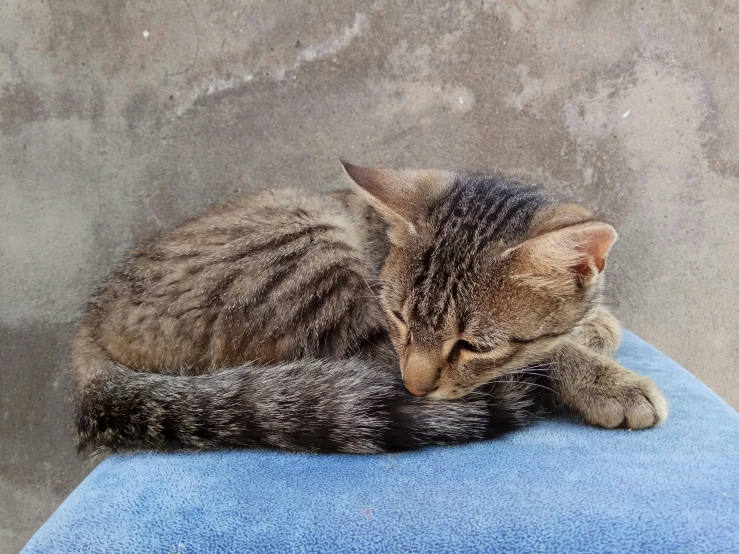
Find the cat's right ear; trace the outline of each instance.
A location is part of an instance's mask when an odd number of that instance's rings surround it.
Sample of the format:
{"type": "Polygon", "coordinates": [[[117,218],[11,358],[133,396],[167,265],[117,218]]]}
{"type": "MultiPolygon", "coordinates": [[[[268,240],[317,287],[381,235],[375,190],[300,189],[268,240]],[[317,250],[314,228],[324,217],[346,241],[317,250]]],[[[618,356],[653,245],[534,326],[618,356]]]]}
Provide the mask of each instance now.
{"type": "Polygon", "coordinates": [[[375,207],[385,220],[392,225],[406,226],[413,230],[413,199],[415,188],[410,171],[359,167],[342,160],[342,164],[346,173],[369,203],[375,207]]]}
{"type": "Polygon", "coordinates": [[[390,225],[392,234],[399,238],[406,233],[416,233],[416,227],[431,203],[435,199],[451,184],[452,175],[446,172],[430,170],[405,170],[370,168],[356,166],[342,160],[342,164],[348,176],[357,186],[360,192],[390,225]]]}

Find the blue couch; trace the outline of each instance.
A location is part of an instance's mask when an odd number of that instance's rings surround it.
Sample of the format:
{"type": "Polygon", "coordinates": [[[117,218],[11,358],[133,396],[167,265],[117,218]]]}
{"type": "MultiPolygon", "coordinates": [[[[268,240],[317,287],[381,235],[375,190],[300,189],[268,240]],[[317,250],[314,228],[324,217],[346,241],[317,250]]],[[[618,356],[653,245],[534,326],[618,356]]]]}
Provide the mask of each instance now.
{"type": "Polygon", "coordinates": [[[99,553],[395,552],[528,552],[739,553],[739,415],[693,376],[633,334],[626,333],[619,357],[623,364],[653,378],[666,394],[671,408],[670,419],[658,429],[638,432],[598,430],[563,418],[550,419],[500,440],[457,447],[441,447],[408,454],[367,456],[315,455],[254,451],[238,451],[197,454],[155,454],[115,455],[104,461],[67,499],[25,547],[23,553],[99,553]]]}

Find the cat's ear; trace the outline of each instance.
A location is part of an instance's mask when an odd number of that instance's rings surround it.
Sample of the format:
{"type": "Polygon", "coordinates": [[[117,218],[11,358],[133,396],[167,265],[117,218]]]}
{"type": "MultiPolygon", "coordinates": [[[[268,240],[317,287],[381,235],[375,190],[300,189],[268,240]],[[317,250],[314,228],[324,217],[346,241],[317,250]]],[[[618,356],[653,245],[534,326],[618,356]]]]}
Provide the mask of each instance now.
{"type": "Polygon", "coordinates": [[[423,217],[429,205],[452,184],[453,178],[451,173],[432,170],[403,170],[368,168],[356,166],[342,160],[342,164],[347,174],[363,195],[378,211],[386,221],[398,231],[406,230],[414,233],[419,219],[423,217]]]}
{"type": "Polygon", "coordinates": [[[604,270],[608,252],[617,239],[617,233],[611,225],[598,221],[588,221],[541,234],[529,239],[516,248],[517,269],[521,276],[529,276],[544,283],[560,283],[569,276],[575,278],[575,282],[580,286],[588,286],[594,283],[598,276],[604,270]]]}

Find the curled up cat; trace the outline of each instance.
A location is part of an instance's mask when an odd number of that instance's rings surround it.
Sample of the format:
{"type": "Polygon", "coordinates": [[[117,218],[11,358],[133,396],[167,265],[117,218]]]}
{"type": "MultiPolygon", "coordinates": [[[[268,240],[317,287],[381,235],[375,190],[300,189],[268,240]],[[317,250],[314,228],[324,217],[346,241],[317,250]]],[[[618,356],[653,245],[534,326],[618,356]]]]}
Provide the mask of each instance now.
{"type": "Polygon", "coordinates": [[[660,424],[667,416],[667,402],[651,380],[627,370],[611,359],[620,341],[620,325],[601,302],[605,259],[617,236],[614,229],[581,206],[558,203],[538,187],[502,175],[365,168],[343,164],[354,188],[322,193],[298,189],[267,189],[229,201],[132,251],[126,263],[106,281],[90,303],[70,348],[78,448],[131,449],[261,447],[311,451],[364,453],[402,450],[485,439],[529,424],[549,402],[561,406],[593,426],[641,429],[660,424]]]}

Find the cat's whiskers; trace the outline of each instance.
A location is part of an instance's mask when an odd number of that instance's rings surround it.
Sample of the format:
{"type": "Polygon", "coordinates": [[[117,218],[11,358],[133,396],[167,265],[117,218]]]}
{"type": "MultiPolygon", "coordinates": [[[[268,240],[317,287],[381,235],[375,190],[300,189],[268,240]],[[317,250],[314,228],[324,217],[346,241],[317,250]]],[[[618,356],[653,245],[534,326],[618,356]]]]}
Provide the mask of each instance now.
{"type": "Polygon", "coordinates": [[[561,382],[562,378],[552,373],[552,370],[556,370],[556,367],[537,367],[535,368],[527,368],[507,374],[510,375],[528,375],[532,376],[545,377],[549,379],[561,382]]]}
{"type": "MultiPolygon", "coordinates": [[[[514,380],[509,381],[495,380],[490,383],[503,384],[520,384],[526,386],[530,386],[539,387],[547,390],[551,392],[556,394],[556,391],[550,388],[540,384],[526,381],[522,381],[514,380]]],[[[489,393],[482,391],[476,391],[475,394],[479,393],[493,398],[497,398],[497,397],[489,393]]]]}
{"type": "Polygon", "coordinates": [[[368,280],[365,276],[360,274],[360,275],[367,286],[367,288],[372,294],[375,299],[379,299],[378,295],[375,292],[370,284],[368,280]]]}

